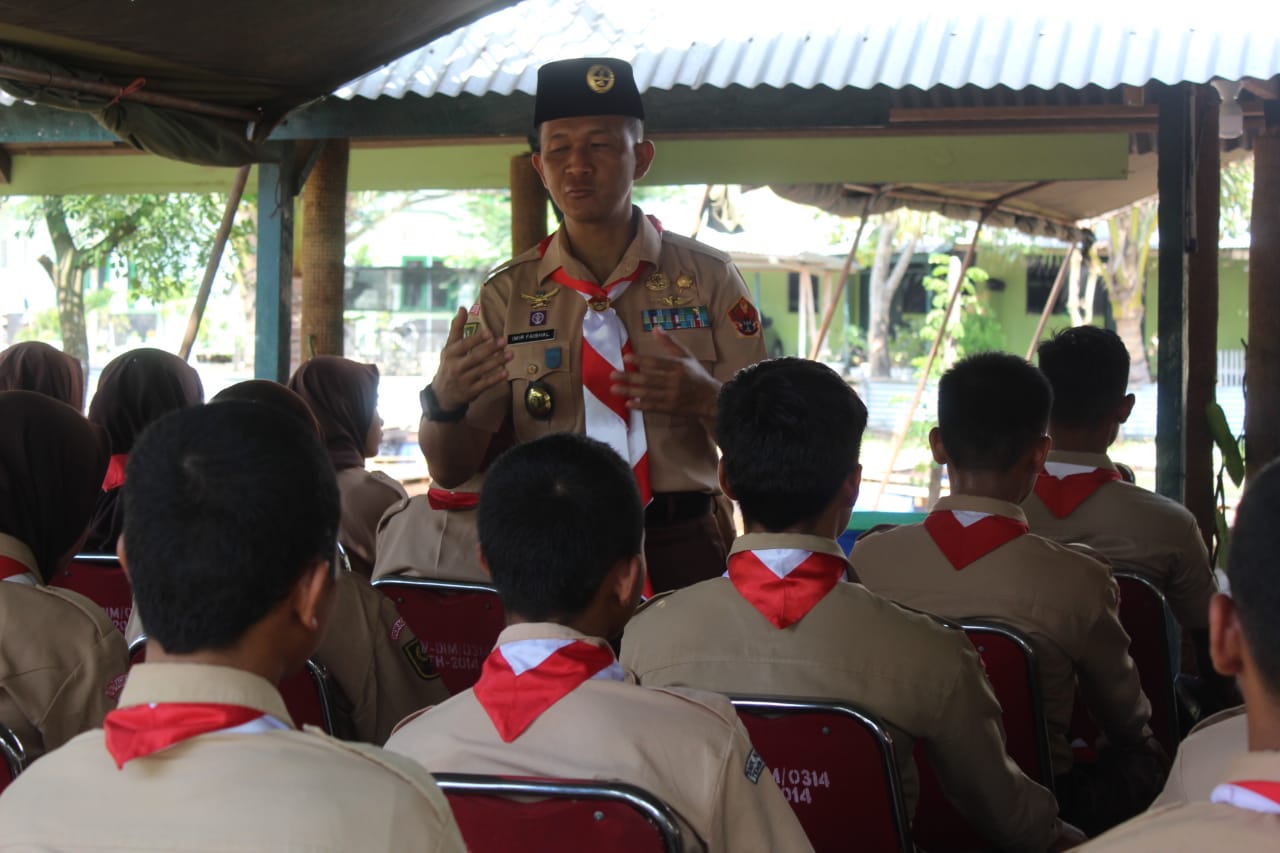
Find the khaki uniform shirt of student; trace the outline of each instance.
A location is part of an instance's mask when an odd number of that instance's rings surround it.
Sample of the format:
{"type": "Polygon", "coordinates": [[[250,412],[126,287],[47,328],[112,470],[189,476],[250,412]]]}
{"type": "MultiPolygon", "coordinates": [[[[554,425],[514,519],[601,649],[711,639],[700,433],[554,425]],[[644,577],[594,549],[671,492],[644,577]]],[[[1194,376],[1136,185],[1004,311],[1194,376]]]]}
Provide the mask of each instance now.
{"type": "MultiPolygon", "coordinates": [[[[1229,851],[1243,853],[1276,850],[1280,832],[1280,814],[1259,812],[1235,805],[1201,800],[1152,809],[1098,837],[1077,850],[1104,853],[1108,851],[1163,851],[1174,853],[1202,853],[1206,851],[1229,851]]],[[[1216,782],[1261,781],[1280,783],[1280,751],[1240,753],[1228,762],[1216,782]]]]}
{"type": "MultiPolygon", "coordinates": [[[[1135,666],[1128,653],[1129,639],[1118,619],[1118,590],[1107,565],[1033,533],[1020,536],[956,571],[921,523],[866,534],[859,538],[849,558],[865,587],[902,604],[956,621],[973,618],[987,619],[1014,627],[1028,636],[1037,656],[1055,776],[1067,773],[1074,763],[1067,735],[1073,709],[1077,680],[1087,707],[1113,744],[1136,744],[1149,736],[1150,704],[1142,691],[1135,666]]],[[[970,496],[949,496],[939,500],[935,511],[975,511],[1026,521],[1017,504],[970,496]]]]}
{"type": "MultiPolygon", "coordinates": [[[[393,603],[354,572],[341,571],[337,574],[333,609],[326,632],[312,658],[328,670],[340,695],[335,700],[337,734],[345,738],[380,745],[384,743],[398,721],[418,709],[447,699],[449,694],[419,640],[398,613],[393,603]]],[[[126,633],[130,644],[146,633],[135,606],[126,633]]]]}
{"type": "MultiPolygon", "coordinates": [[[[796,817],[768,771],[760,772],[753,783],[750,764],[758,763],[745,730],[726,698],[698,691],[648,689],[624,682],[589,679],[545,711],[514,741],[505,743],[471,689],[402,723],[386,744],[388,749],[418,760],[434,771],[619,781],[636,785],[666,802],[681,820],[686,852],[787,853],[812,849],[796,817]]],[[[569,639],[604,644],[564,626],[546,623],[511,625],[498,637],[498,644],[525,639],[569,639]]]]}
{"type": "MultiPolygon", "coordinates": [[[[928,616],[906,611],[855,582],[839,583],[799,621],[782,630],[775,627],[738,592],[729,578],[717,578],[648,601],[628,625],[623,638],[621,661],[645,687],[695,687],[732,695],[788,696],[852,702],[882,719],[891,730],[909,809],[914,812],[919,790],[912,743],[921,739],[945,790],[998,848],[1043,852],[1060,830],[1054,794],[1023,775],[1006,756],[999,708],[973,647],[961,632],[944,627],[928,616]]],[[[797,549],[845,557],[835,541],[809,535],[747,534],[737,539],[732,550],[797,549]]]]}
{"type": "Polygon", "coordinates": [[[1154,808],[1188,802],[1208,801],[1213,789],[1222,779],[1230,763],[1235,757],[1248,751],[1247,719],[1245,706],[1241,705],[1221,711],[1201,720],[1180,743],[1164,788],[1151,807],[1154,808]]]}
{"type": "Polygon", "coordinates": [[[114,707],[129,663],[123,637],[100,607],[76,592],[34,583],[35,559],[27,547],[12,537],[0,533],[0,553],[31,568],[32,576],[18,575],[0,583],[0,722],[10,728],[21,742],[29,760],[40,756],[80,733],[100,725],[105,714],[114,707]]]}
{"type": "MultiPolygon", "coordinates": [[[[510,413],[517,442],[526,442],[553,432],[585,432],[581,361],[583,318],[589,307],[581,294],[555,283],[550,276],[560,267],[576,279],[594,281],[594,276],[570,253],[562,230],[551,238],[542,257],[536,246],[497,269],[481,290],[478,319],[495,338],[504,337],[515,356],[508,366],[509,383],[486,390],[468,409],[466,423],[495,434],[510,413]],[[537,418],[526,404],[526,393],[535,381],[550,395],[552,408],[548,418],[537,418]]],[[[643,261],[654,267],[630,284],[614,305],[637,356],[666,354],[649,330],[658,325],[694,355],[709,373],[721,382],[766,356],[758,314],[750,302],[743,280],[726,254],[685,237],[659,230],[636,209],[637,233],[607,282],[632,274],[643,261]]],[[[718,493],[718,453],[709,422],[693,417],[646,413],[644,419],[653,493],[693,492],[718,493]]],[[[708,513],[709,530],[716,529],[708,513]]]]}
{"type": "Polygon", "coordinates": [[[378,523],[387,508],[408,495],[398,481],[381,472],[368,472],[361,466],[338,471],[336,476],[341,498],[342,511],[340,520],[339,539],[346,551],[353,571],[367,578],[371,575],[376,557],[376,543],[378,523]]]}
{"type": "MultiPolygon", "coordinates": [[[[378,525],[376,559],[372,576],[373,581],[388,576],[396,576],[491,583],[490,575],[481,567],[478,556],[477,513],[475,509],[433,509],[426,494],[400,500],[387,509],[378,525]]],[[[479,493],[485,475],[477,474],[452,491],[462,493],[479,493]]]]}
{"type": "MultiPolygon", "coordinates": [[[[51,849],[73,853],[107,850],[260,851],[406,851],[466,851],[444,796],[424,768],[372,746],[341,742],[312,728],[302,731],[290,728],[254,733],[208,733],[127,762],[120,770],[106,749],[103,730],[88,731],[26,770],[0,799],[0,849],[51,849]]],[[[246,671],[209,664],[139,664],[131,672],[121,698],[122,708],[143,703],[223,703],[253,708],[288,724],[290,719],[278,691],[267,680],[246,671]]]]}
{"type": "MultiPolygon", "coordinates": [[[[1058,541],[1087,544],[1112,561],[1116,568],[1130,569],[1152,581],[1165,595],[1180,625],[1189,629],[1207,629],[1209,601],[1217,589],[1205,544],[1193,515],[1183,505],[1130,483],[1118,481],[1105,483],[1065,518],[1057,518],[1033,492],[1021,505],[1033,533],[1058,541]]],[[[1113,470],[1118,470],[1105,454],[1051,451],[1047,461],[1113,470]]]]}

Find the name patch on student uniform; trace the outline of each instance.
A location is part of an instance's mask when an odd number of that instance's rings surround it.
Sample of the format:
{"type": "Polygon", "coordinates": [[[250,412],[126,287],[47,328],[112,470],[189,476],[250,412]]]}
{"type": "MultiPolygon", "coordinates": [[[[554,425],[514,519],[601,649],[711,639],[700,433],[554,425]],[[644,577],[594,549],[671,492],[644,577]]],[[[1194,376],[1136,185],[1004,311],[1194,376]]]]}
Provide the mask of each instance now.
{"type": "Polygon", "coordinates": [[[757,751],[753,748],[748,757],[744,767],[744,775],[750,780],[752,784],[757,784],[760,777],[766,766],[765,762],[759,755],[757,751]]]}
{"type": "Polygon", "coordinates": [[[684,306],[663,308],[647,309],[642,312],[642,319],[643,327],[646,332],[651,331],[655,328],[660,328],[666,331],[711,327],[707,306],[684,306]]]}
{"type": "Polygon", "coordinates": [[[555,340],[555,329],[543,330],[517,333],[507,336],[507,344],[512,345],[555,340]]]}

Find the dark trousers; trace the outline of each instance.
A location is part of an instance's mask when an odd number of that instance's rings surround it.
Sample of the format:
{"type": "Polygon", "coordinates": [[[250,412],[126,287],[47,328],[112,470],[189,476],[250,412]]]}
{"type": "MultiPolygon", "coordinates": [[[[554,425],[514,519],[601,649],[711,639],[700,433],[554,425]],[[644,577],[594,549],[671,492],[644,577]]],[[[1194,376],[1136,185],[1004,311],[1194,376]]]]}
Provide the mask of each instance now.
{"type": "Polygon", "coordinates": [[[710,511],[695,517],[670,523],[647,524],[645,534],[645,557],[650,579],[655,593],[681,588],[722,575],[725,571],[728,546],[716,514],[710,511]]]}
{"type": "Polygon", "coordinates": [[[1156,741],[1152,739],[1143,744],[1131,746],[1106,745],[1099,750],[1097,760],[1089,763],[1077,762],[1070,772],[1056,777],[1055,783],[1061,818],[1093,837],[1145,811],[1162,789],[1168,774],[1169,759],[1156,741]]]}

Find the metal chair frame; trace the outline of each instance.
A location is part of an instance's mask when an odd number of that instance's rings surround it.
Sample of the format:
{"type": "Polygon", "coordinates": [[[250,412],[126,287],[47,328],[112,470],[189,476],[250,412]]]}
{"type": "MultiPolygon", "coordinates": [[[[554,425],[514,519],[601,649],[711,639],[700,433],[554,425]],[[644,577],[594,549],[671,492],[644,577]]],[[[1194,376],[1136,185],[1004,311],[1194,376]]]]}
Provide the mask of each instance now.
{"type": "Polygon", "coordinates": [[[516,797],[520,796],[565,799],[607,800],[626,804],[650,821],[657,830],[668,853],[683,853],[684,848],[678,821],[672,809],[651,793],[629,783],[544,779],[518,779],[496,776],[453,773],[435,773],[434,778],[441,790],[448,794],[474,794],[516,797]]]}
{"type": "MultiPolygon", "coordinates": [[[[1164,698],[1165,712],[1170,724],[1173,728],[1171,735],[1175,745],[1178,739],[1177,729],[1179,717],[1177,695],[1174,686],[1174,680],[1178,674],[1171,637],[1173,628],[1178,624],[1163,592],[1149,579],[1134,571],[1120,568],[1115,568],[1112,574],[1117,579],[1122,579],[1139,584],[1159,602],[1161,613],[1161,628],[1158,639],[1162,659],[1165,663],[1167,687],[1164,698]]],[[[1148,696],[1148,701],[1153,701],[1152,697],[1148,696]]]]}
{"type": "Polygon", "coordinates": [[[25,749],[16,735],[6,726],[0,723],[0,754],[2,754],[12,779],[16,779],[19,774],[24,770],[27,763],[25,749]]]}
{"type": "Polygon", "coordinates": [[[498,594],[495,586],[476,582],[410,577],[395,575],[390,575],[378,579],[372,582],[372,586],[382,588],[406,587],[458,592],[488,592],[498,594]]]}
{"type": "Polygon", "coordinates": [[[902,853],[913,853],[914,845],[902,785],[893,751],[893,738],[887,728],[874,716],[850,703],[832,700],[754,696],[729,696],[736,710],[767,714],[829,713],[848,717],[875,734],[882,761],[886,784],[893,807],[893,817],[902,853]]]}

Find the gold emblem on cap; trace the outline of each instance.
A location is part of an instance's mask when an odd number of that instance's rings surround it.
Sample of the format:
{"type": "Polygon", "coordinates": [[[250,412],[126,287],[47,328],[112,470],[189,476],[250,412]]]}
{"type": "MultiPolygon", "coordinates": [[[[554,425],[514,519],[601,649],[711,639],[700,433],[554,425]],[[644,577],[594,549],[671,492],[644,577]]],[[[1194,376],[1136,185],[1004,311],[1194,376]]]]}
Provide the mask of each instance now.
{"type": "Polygon", "coordinates": [[[587,86],[594,92],[598,94],[604,94],[610,91],[615,83],[615,75],[612,69],[602,64],[594,64],[588,70],[586,76],[587,86]]]}
{"type": "Polygon", "coordinates": [[[685,290],[694,287],[694,280],[692,276],[686,273],[683,273],[677,277],[675,284],[678,289],[685,290]]]}
{"type": "Polygon", "coordinates": [[[540,289],[532,294],[520,294],[521,298],[527,301],[532,310],[542,310],[547,308],[550,302],[558,293],[560,289],[558,286],[548,291],[540,289]]]}
{"type": "Polygon", "coordinates": [[[669,285],[669,279],[664,273],[656,272],[649,275],[644,282],[644,287],[649,290],[655,292],[667,289],[669,285]]]}
{"type": "Polygon", "coordinates": [[[531,382],[525,393],[525,403],[528,413],[534,418],[540,420],[546,420],[551,417],[554,407],[553,397],[549,388],[543,382],[531,382]]]}

